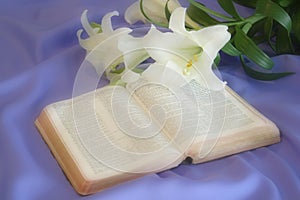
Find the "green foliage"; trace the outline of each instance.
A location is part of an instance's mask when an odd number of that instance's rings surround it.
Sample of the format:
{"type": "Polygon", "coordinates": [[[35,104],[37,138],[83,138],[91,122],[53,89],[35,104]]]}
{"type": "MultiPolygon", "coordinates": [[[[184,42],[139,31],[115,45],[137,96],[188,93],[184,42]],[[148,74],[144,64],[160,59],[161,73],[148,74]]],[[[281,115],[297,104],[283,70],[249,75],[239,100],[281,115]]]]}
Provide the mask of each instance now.
{"type": "Polygon", "coordinates": [[[218,0],[218,2],[220,5],[224,10],[225,11],[234,18],[239,20],[243,20],[243,19],[239,14],[235,8],[234,3],[233,5],[233,1],[223,0],[218,0]]]}
{"type": "Polygon", "coordinates": [[[275,54],[300,54],[299,50],[300,42],[300,3],[295,0],[238,0],[218,0],[219,5],[228,15],[224,15],[216,12],[206,7],[202,4],[194,0],[189,0],[190,4],[187,13],[194,21],[205,27],[217,24],[223,24],[228,26],[232,37],[229,43],[225,45],[222,51],[227,54],[233,56],[239,56],[241,60],[243,68],[248,75],[259,80],[273,80],[292,74],[291,72],[277,73],[266,73],[257,71],[247,66],[243,58],[246,57],[263,69],[271,70],[273,66],[273,63],[269,56],[258,46],[262,44],[269,45],[275,54]],[[244,19],[238,12],[234,4],[238,4],[242,6],[249,7],[254,9],[254,14],[244,19]]]}
{"type": "Polygon", "coordinates": [[[168,4],[170,0],[167,0],[165,7],[165,15],[168,21],[170,20],[171,13],[168,7],[168,4]]]}
{"type": "Polygon", "coordinates": [[[196,22],[203,26],[207,26],[219,24],[220,22],[212,17],[204,11],[200,9],[193,4],[192,4],[188,7],[187,12],[187,14],[196,22]]]}
{"type": "MultiPolygon", "coordinates": [[[[188,16],[201,26],[205,27],[220,24],[227,25],[232,36],[230,41],[223,47],[222,51],[231,56],[239,56],[242,63],[243,68],[248,75],[259,80],[273,80],[293,74],[292,72],[274,73],[266,73],[255,70],[245,64],[244,56],[264,70],[271,70],[273,66],[271,58],[261,49],[261,45],[268,45],[274,52],[274,54],[296,54],[300,55],[300,0],[218,0],[219,6],[228,14],[223,14],[206,7],[204,4],[194,0],[188,0],[190,4],[187,10],[188,16]],[[249,16],[245,18],[241,16],[236,8],[236,4],[253,9],[253,15],[249,16]]],[[[141,11],[145,17],[149,22],[165,27],[169,25],[155,22],[144,12],[143,5],[143,0],[140,0],[140,7],[141,11]]],[[[168,7],[169,0],[165,3],[165,15],[168,21],[170,19],[171,13],[168,7]]],[[[220,59],[219,57],[214,61],[218,63],[220,59]]],[[[192,29],[187,26],[186,29],[192,29]]]]}
{"type": "Polygon", "coordinates": [[[270,81],[273,80],[279,79],[289,75],[295,74],[292,72],[274,73],[266,73],[255,70],[248,66],[243,57],[244,56],[240,56],[240,57],[242,64],[243,68],[247,75],[258,80],[270,81]]]}
{"type": "Polygon", "coordinates": [[[269,56],[264,53],[246,34],[243,30],[238,27],[236,27],[236,32],[234,38],[234,44],[237,49],[245,55],[251,60],[258,65],[266,69],[270,69],[273,67],[273,63],[269,56]]]}

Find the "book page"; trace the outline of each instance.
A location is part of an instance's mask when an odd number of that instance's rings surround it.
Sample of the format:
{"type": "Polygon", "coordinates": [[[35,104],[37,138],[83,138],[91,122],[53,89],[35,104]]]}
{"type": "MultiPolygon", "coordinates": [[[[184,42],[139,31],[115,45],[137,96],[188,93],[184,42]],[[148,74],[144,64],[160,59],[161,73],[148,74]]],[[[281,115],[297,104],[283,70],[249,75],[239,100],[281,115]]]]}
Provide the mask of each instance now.
{"type": "Polygon", "coordinates": [[[180,151],[184,151],[190,147],[189,145],[201,140],[209,139],[209,142],[201,145],[198,151],[205,151],[209,152],[214,145],[218,138],[222,137],[244,129],[249,129],[258,123],[263,123],[261,119],[260,119],[228,93],[226,90],[222,91],[213,91],[203,87],[195,79],[190,82],[180,87],[175,92],[164,86],[156,83],[148,83],[141,81],[128,87],[136,96],[144,107],[149,110],[154,105],[160,105],[165,112],[165,116],[156,113],[159,122],[164,121],[165,123],[163,129],[171,139],[175,139],[176,146],[179,146],[180,151]]]}
{"type": "MultiPolygon", "coordinates": [[[[47,109],[58,130],[61,137],[64,142],[63,142],[72,153],[72,158],[76,158],[77,162],[80,166],[81,169],[90,169],[93,173],[88,172],[88,176],[92,174],[100,174],[111,171],[108,167],[94,159],[92,155],[87,151],[81,141],[80,137],[78,137],[75,123],[72,110],[72,100],[66,100],[60,102],[54,103],[47,107],[47,109]]],[[[79,97],[77,100],[79,101],[83,101],[83,99],[79,97]]],[[[85,110],[82,107],[81,110],[85,110]]]]}
{"type": "MultiPolygon", "coordinates": [[[[135,172],[142,172],[159,171],[172,165],[173,167],[177,165],[182,156],[178,150],[174,148],[166,136],[162,132],[162,127],[157,125],[153,120],[153,114],[149,112],[145,112],[127,90],[122,87],[106,87],[102,92],[97,94],[98,102],[102,102],[96,110],[100,112],[106,111],[108,114],[104,121],[110,129],[105,135],[106,139],[109,140],[111,148],[110,147],[111,152],[106,156],[116,155],[115,158],[119,157],[117,162],[113,163],[114,167],[126,171],[126,167],[130,168],[134,168],[135,172]]],[[[105,158],[106,162],[112,163],[114,161],[110,158],[105,158]]],[[[98,113],[98,117],[100,118],[101,113],[98,113]]],[[[99,141],[103,142],[104,140],[99,141]]]]}
{"type": "Polygon", "coordinates": [[[246,128],[251,126],[258,121],[257,116],[252,112],[239,102],[231,95],[230,95],[226,89],[222,91],[213,91],[203,87],[195,80],[193,80],[187,85],[183,86],[183,91],[195,101],[195,105],[199,107],[205,114],[200,116],[201,128],[203,131],[199,132],[199,134],[209,131],[208,137],[213,137],[220,132],[223,134],[229,134],[233,131],[237,129],[246,128]]]}
{"type": "Polygon", "coordinates": [[[150,116],[144,113],[129,96],[126,90],[121,87],[106,87],[90,93],[82,95],[73,99],[53,104],[50,110],[55,114],[60,122],[59,129],[63,139],[82,169],[92,177],[99,177],[101,178],[124,172],[141,173],[146,173],[152,171],[159,171],[163,169],[176,166],[182,158],[178,151],[170,146],[169,141],[157,126],[152,123],[150,116]]]}
{"type": "Polygon", "coordinates": [[[188,149],[197,133],[198,129],[197,119],[199,115],[203,115],[203,113],[200,113],[197,107],[193,106],[193,101],[184,93],[179,88],[175,87],[171,88],[159,83],[153,83],[145,81],[141,78],[139,81],[132,84],[127,87],[138,100],[141,106],[148,112],[152,112],[156,123],[162,128],[164,132],[167,136],[172,144],[178,148],[182,154],[188,149]]]}

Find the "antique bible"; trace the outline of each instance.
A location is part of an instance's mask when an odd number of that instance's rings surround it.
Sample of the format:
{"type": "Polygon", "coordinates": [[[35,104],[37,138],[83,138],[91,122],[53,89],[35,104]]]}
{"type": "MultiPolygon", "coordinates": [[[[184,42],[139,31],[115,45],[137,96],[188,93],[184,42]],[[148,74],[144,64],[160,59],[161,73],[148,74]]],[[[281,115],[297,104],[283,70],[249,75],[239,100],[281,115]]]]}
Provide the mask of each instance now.
{"type": "Polygon", "coordinates": [[[276,143],[280,141],[279,131],[275,124],[270,121],[228,87],[221,91],[214,91],[204,87],[195,79],[179,86],[166,85],[147,81],[142,78],[138,81],[121,86],[106,86],[70,99],[56,102],[45,107],[35,122],[36,126],[67,177],[77,192],[83,195],[87,195],[142,176],[149,173],[154,173],[173,168],[188,160],[196,164],[216,159],[252,149],[276,143]]]}

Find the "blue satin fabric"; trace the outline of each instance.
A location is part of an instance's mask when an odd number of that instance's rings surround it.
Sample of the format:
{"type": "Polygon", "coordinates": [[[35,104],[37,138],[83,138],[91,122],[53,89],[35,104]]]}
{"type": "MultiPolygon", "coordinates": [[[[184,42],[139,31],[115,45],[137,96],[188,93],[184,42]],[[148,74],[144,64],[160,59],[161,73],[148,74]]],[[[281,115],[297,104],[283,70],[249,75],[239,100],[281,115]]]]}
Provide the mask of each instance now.
{"type": "MultiPolygon", "coordinates": [[[[293,76],[270,82],[257,81],[246,76],[242,70],[241,65],[237,59],[224,56],[220,67],[223,78],[238,93],[265,115],[277,124],[281,131],[282,142],[271,146],[257,149],[199,165],[182,165],[174,169],[157,174],[148,175],[139,179],[125,183],[96,194],[85,197],[78,195],[72,188],[35,127],[34,121],[44,106],[53,102],[71,97],[72,88],[76,72],[84,58],[85,52],[79,47],[76,36],[76,32],[80,26],[80,14],[85,9],[89,9],[89,18],[98,22],[104,14],[110,11],[117,10],[123,15],[125,9],[134,0],[112,1],[96,0],[87,1],[71,0],[60,1],[14,0],[14,1],[0,1],[0,158],[0,199],[7,200],[62,199],[88,199],[92,200],[109,199],[270,199],[274,200],[285,199],[298,199],[300,195],[300,95],[300,56],[284,55],[273,57],[275,64],[274,71],[283,70],[297,72],[293,76]]],[[[116,26],[122,26],[126,24],[122,17],[116,17],[112,20],[116,26]]],[[[215,5],[215,2],[205,1],[209,5],[215,5]]]]}

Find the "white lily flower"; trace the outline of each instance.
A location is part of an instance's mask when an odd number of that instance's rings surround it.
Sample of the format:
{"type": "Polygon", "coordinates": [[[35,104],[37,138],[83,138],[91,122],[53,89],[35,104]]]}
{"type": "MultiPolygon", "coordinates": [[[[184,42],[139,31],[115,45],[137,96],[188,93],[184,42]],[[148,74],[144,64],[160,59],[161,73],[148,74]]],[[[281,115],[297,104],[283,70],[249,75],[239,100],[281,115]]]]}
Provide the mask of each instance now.
{"type": "Polygon", "coordinates": [[[182,76],[182,68],[172,61],[168,61],[165,65],[160,64],[156,62],[150,65],[141,75],[142,78],[150,82],[159,83],[164,85],[171,89],[175,90],[187,84],[190,81],[184,76],[182,76]]]}
{"type": "MultiPolygon", "coordinates": [[[[160,24],[166,24],[167,26],[168,22],[167,18],[165,15],[165,6],[168,0],[143,0],[143,8],[146,15],[153,21],[160,24]]],[[[143,14],[140,8],[140,4],[141,0],[138,0],[130,6],[127,9],[125,13],[125,19],[129,24],[133,24],[137,22],[137,21],[141,21],[147,24],[147,20],[143,14]]],[[[168,3],[168,8],[171,13],[177,8],[182,6],[181,5],[177,0],[176,0],[170,0],[168,3]]],[[[186,16],[186,23],[193,28],[198,29],[201,27],[196,23],[188,16],[186,16]]]]}
{"type": "Polygon", "coordinates": [[[204,28],[200,30],[194,31],[188,31],[185,29],[184,18],[186,9],[182,8],[177,8],[173,13],[171,17],[169,27],[174,33],[185,36],[196,43],[198,46],[203,48],[203,52],[199,55],[194,55],[194,58],[189,60],[187,64],[185,69],[189,70],[192,65],[196,71],[200,72],[202,76],[206,79],[207,83],[211,89],[220,89],[224,87],[225,83],[220,80],[212,71],[212,66],[216,57],[218,53],[225,44],[229,41],[231,36],[228,31],[228,27],[223,25],[217,25],[204,28]]]}
{"type": "MultiPolygon", "coordinates": [[[[133,48],[139,50],[141,56],[143,52],[142,47],[159,65],[164,66],[169,65],[175,71],[184,75],[188,79],[199,78],[199,75],[205,78],[206,83],[203,84],[208,86],[214,90],[224,89],[224,83],[213,73],[212,68],[213,62],[219,51],[230,39],[230,33],[227,31],[228,27],[221,25],[212,26],[195,31],[187,31],[185,28],[185,9],[180,7],[173,11],[172,15],[171,15],[169,27],[173,32],[162,33],[153,26],[144,38],[135,38],[128,35],[120,39],[119,46],[120,50],[124,52],[132,51],[133,48]],[[171,60],[173,64],[168,64],[171,60]]],[[[135,63],[132,56],[126,56],[125,54],[124,59],[129,65],[135,63]]],[[[136,53],[135,58],[139,57],[136,53]]]]}
{"type": "Polygon", "coordinates": [[[101,32],[99,28],[93,28],[88,21],[87,16],[87,9],[82,14],[81,18],[81,22],[84,29],[89,37],[83,40],[81,37],[83,30],[81,29],[77,31],[77,36],[80,44],[87,52],[86,60],[88,60],[95,68],[97,72],[100,76],[106,71],[107,76],[110,80],[119,78],[121,74],[117,73],[111,73],[112,68],[123,62],[123,57],[122,53],[118,47],[118,39],[123,36],[129,34],[132,30],[128,28],[123,28],[113,29],[111,21],[111,17],[120,15],[117,11],[108,13],[102,18],[101,27],[101,32]]]}
{"type": "Polygon", "coordinates": [[[127,28],[121,28],[114,30],[113,30],[111,22],[111,17],[120,15],[117,11],[114,11],[106,14],[102,19],[101,25],[102,31],[99,31],[99,28],[92,28],[92,27],[88,21],[87,16],[87,10],[86,10],[82,13],[81,18],[81,22],[84,29],[85,30],[89,37],[86,39],[82,39],[81,37],[83,30],[83,29],[81,29],[77,31],[77,35],[79,42],[82,47],[88,51],[90,51],[100,43],[107,39],[108,38],[121,33],[123,34],[127,34],[132,31],[131,29],[127,28]]]}
{"type": "Polygon", "coordinates": [[[217,54],[225,44],[229,41],[231,36],[229,32],[227,31],[228,27],[224,25],[216,25],[207,27],[200,30],[196,30],[188,31],[185,29],[184,18],[186,10],[185,8],[179,8],[174,11],[175,12],[171,15],[169,27],[174,33],[185,36],[196,43],[199,47],[202,47],[204,51],[208,54],[213,61],[217,55],[217,54]]]}

